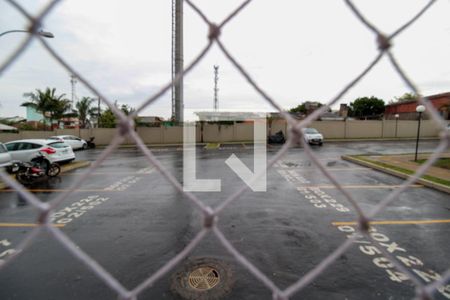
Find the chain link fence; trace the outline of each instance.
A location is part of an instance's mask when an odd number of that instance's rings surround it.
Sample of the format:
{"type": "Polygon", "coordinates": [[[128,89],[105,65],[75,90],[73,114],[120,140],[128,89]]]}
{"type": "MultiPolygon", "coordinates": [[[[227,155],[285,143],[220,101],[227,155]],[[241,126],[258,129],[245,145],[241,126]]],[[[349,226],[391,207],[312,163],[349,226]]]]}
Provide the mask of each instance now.
{"type": "MultiPolygon", "coordinates": [[[[391,51],[393,40],[404,32],[425,13],[437,0],[431,0],[409,21],[391,34],[384,34],[361,13],[351,0],[346,0],[345,3],[362,25],[367,27],[377,39],[378,53],[365,69],[346,85],[325,105],[301,121],[294,120],[270,95],[265,92],[231,53],[221,41],[221,30],[250,5],[251,0],[245,1],[220,23],[213,23],[204,12],[190,0],[183,2],[195,11],[209,29],[208,42],[194,60],[185,68],[184,72],[178,74],[155,94],[142,103],[132,115],[127,116],[114,106],[113,101],[107,97],[73,67],[38,34],[41,23],[62,0],[55,0],[48,3],[38,16],[31,16],[18,1],[5,0],[13,7],[29,20],[29,28],[32,33],[0,67],[0,78],[11,65],[20,58],[33,39],[37,39],[53,58],[69,72],[78,78],[113,111],[119,121],[117,133],[109,145],[91,166],[86,174],[75,181],[68,192],[63,193],[50,203],[44,203],[3,172],[0,172],[0,178],[5,182],[39,211],[37,217],[39,225],[28,234],[16,248],[21,249],[10,256],[0,265],[0,271],[29,247],[43,231],[47,231],[56,240],[93,272],[122,299],[133,300],[143,291],[151,286],[169,272],[180,262],[187,257],[209,232],[213,233],[228,252],[244,267],[270,290],[275,300],[286,300],[303,289],[320,275],[334,262],[351,247],[357,235],[348,239],[296,282],[285,289],[281,289],[245,257],[235,249],[216,224],[216,220],[224,208],[237,201],[249,187],[245,184],[217,207],[208,207],[193,194],[185,191],[176,178],[167,171],[135,132],[133,119],[140,112],[159,98],[196,66],[208,52],[215,42],[236,69],[247,81],[266,101],[279,110],[288,123],[289,129],[288,139],[284,146],[268,161],[267,168],[271,168],[288,150],[291,146],[299,143],[303,145],[305,153],[342,194],[358,215],[357,232],[376,244],[379,244],[370,233],[370,221],[392,203],[432,165],[448,147],[450,139],[447,125],[433,106],[424,96],[418,101],[425,106],[430,116],[440,127],[440,141],[433,154],[415,173],[398,188],[393,191],[368,213],[364,213],[352,195],[340,185],[338,181],[325,167],[303,139],[301,130],[317,118],[355,86],[378,64],[383,57],[387,57],[397,73],[414,94],[420,95],[419,89],[403,70],[391,51]],[[65,234],[51,223],[52,212],[78,188],[81,187],[101,163],[123,142],[125,138],[131,138],[146,158],[176,189],[203,214],[203,227],[184,249],[148,278],[132,290],[126,288],[106,270],[82,250],[65,234]]],[[[439,276],[434,281],[427,284],[421,281],[407,268],[398,262],[390,252],[380,247],[383,255],[398,271],[406,275],[415,286],[417,299],[431,299],[435,292],[449,288],[444,286],[450,278],[450,269],[439,276]]]]}

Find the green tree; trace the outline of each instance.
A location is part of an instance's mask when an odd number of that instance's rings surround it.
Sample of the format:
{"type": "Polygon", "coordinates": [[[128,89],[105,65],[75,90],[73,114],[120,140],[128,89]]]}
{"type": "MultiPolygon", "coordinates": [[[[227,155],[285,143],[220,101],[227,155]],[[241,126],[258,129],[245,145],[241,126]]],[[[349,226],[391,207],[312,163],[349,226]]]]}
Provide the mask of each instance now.
{"type": "Polygon", "coordinates": [[[290,109],[289,112],[292,113],[299,113],[306,114],[306,109],[304,103],[302,103],[295,107],[290,109]]]}
{"type": "Polygon", "coordinates": [[[297,106],[289,110],[290,113],[297,113],[308,114],[317,109],[323,106],[323,104],[317,101],[305,101],[307,102],[303,102],[297,106]]]}
{"type": "Polygon", "coordinates": [[[86,125],[90,124],[89,116],[95,115],[97,112],[97,108],[95,108],[91,107],[92,103],[96,100],[95,99],[88,97],[81,97],[83,98],[76,103],[76,108],[78,112],[78,116],[80,123],[80,127],[82,128],[86,128],[86,125]]]}
{"type": "MultiPolygon", "coordinates": [[[[101,113],[99,123],[99,127],[108,128],[112,128],[116,127],[116,117],[115,115],[109,107],[108,109],[101,113]]],[[[118,101],[114,101],[114,106],[123,112],[127,116],[134,112],[136,109],[126,104],[119,105],[118,101]]],[[[136,125],[138,122],[138,117],[134,118],[136,125]]]]}
{"type": "MultiPolygon", "coordinates": [[[[126,104],[122,104],[120,107],[120,109],[124,114],[128,116],[129,115],[135,111],[135,109],[130,106],[126,104]]],[[[118,107],[117,100],[115,104],[116,106],[117,107],[118,107]]]]}
{"type": "Polygon", "coordinates": [[[363,97],[355,99],[354,102],[350,103],[350,108],[349,115],[353,117],[364,118],[371,118],[378,117],[384,112],[385,104],[383,100],[372,96],[370,97],[363,97]]]}
{"type": "Polygon", "coordinates": [[[98,126],[101,128],[115,128],[116,126],[116,117],[110,108],[109,108],[100,114],[100,117],[98,121],[98,126]]]}
{"type": "Polygon", "coordinates": [[[401,102],[412,101],[417,101],[419,97],[419,96],[413,93],[404,93],[402,96],[398,97],[394,97],[394,99],[389,101],[389,105],[390,104],[401,102]]]}
{"type": "Polygon", "coordinates": [[[25,93],[24,96],[30,99],[30,101],[23,102],[21,106],[30,106],[43,115],[44,121],[48,118],[50,122],[50,128],[52,125],[54,120],[58,120],[62,118],[64,114],[70,107],[70,102],[65,98],[65,94],[57,95],[55,87],[51,89],[47,87],[44,91],[38,89],[34,92],[25,93]]]}
{"type": "Polygon", "coordinates": [[[55,102],[54,103],[54,107],[52,115],[53,119],[57,120],[58,125],[58,129],[60,124],[62,118],[72,118],[77,116],[77,113],[72,110],[72,106],[70,101],[66,99],[65,99],[55,102]]]}

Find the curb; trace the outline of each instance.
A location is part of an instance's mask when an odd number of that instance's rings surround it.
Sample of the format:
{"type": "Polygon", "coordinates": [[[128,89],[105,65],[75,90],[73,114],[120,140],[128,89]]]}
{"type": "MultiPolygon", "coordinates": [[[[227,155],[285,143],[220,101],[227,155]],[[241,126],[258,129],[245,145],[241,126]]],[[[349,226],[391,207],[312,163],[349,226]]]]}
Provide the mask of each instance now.
{"type": "MultiPolygon", "coordinates": [[[[398,177],[404,179],[408,179],[412,177],[412,176],[393,170],[374,164],[354,157],[348,156],[341,156],[342,159],[348,161],[367,167],[398,177]]],[[[432,188],[436,190],[450,194],[450,188],[440,184],[436,183],[420,178],[415,181],[415,182],[423,185],[427,187],[432,188]]]]}
{"type": "MultiPolygon", "coordinates": [[[[238,141],[234,142],[198,142],[197,141],[196,146],[203,147],[207,146],[208,144],[212,144],[229,145],[255,144],[252,142],[254,141],[238,141]]],[[[152,149],[165,148],[176,148],[183,147],[183,143],[176,143],[174,144],[145,144],[145,146],[151,150],[152,149]]],[[[117,147],[117,148],[122,149],[133,148],[137,148],[136,144],[122,144],[117,147]]],[[[104,149],[110,144],[105,144],[107,145],[98,145],[97,144],[96,149],[104,149]]]]}
{"type": "MultiPolygon", "coordinates": [[[[324,142],[382,142],[403,141],[414,141],[417,139],[414,137],[408,137],[404,138],[350,138],[346,139],[336,138],[330,138],[324,139],[324,142]]],[[[427,141],[440,140],[439,137],[420,137],[420,141],[421,140],[427,141]]]]}
{"type": "MultiPolygon", "coordinates": [[[[324,139],[324,143],[334,143],[357,142],[381,142],[404,141],[414,141],[417,139],[414,137],[409,137],[405,138],[351,138],[347,139],[341,138],[328,138],[324,139]]],[[[219,143],[222,145],[232,145],[249,144],[253,144],[253,141],[238,141],[232,142],[197,142],[196,145],[199,146],[205,146],[208,144],[214,144],[219,143]]],[[[182,147],[184,143],[170,143],[168,144],[144,144],[150,149],[154,148],[171,147],[182,147]]],[[[137,148],[136,144],[122,144],[117,147],[120,148],[137,148]]],[[[440,140],[439,137],[421,137],[421,140],[428,141],[440,140]]],[[[106,148],[109,144],[103,145],[97,145],[96,148],[101,149],[106,148]]]]}
{"type": "MultiPolygon", "coordinates": [[[[61,174],[67,172],[77,169],[89,166],[92,163],[88,161],[77,161],[65,165],[61,165],[61,174]]],[[[0,190],[3,189],[7,188],[7,184],[6,186],[3,182],[0,182],[0,190]]],[[[12,178],[15,178],[13,177],[15,176],[11,175],[12,178]]]]}

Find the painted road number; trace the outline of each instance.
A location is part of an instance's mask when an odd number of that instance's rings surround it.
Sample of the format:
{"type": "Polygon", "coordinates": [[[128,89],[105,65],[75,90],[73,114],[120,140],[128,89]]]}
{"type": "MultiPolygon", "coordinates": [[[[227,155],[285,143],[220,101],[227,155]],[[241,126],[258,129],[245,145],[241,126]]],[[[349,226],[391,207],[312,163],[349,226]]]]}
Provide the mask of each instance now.
{"type": "MultiPolygon", "coordinates": [[[[369,231],[370,236],[379,244],[376,246],[363,235],[357,232],[353,226],[337,226],[338,230],[347,234],[347,238],[355,238],[354,243],[359,244],[358,249],[364,254],[371,257],[373,264],[387,273],[389,279],[398,283],[409,280],[409,277],[405,274],[396,270],[391,262],[387,258],[383,256],[379,247],[383,247],[388,252],[393,255],[397,260],[427,283],[440,279],[442,277],[436,272],[425,268],[423,261],[416,257],[412,256],[407,253],[407,250],[399,246],[396,242],[392,242],[385,234],[378,232],[375,228],[371,227],[369,231]]],[[[448,299],[450,299],[450,284],[437,289],[440,293],[448,299]]]]}

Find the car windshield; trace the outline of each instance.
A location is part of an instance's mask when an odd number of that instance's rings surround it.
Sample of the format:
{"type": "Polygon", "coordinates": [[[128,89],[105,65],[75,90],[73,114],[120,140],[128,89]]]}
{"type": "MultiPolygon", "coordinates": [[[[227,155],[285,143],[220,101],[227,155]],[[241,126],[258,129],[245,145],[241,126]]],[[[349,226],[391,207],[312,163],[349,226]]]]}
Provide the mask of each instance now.
{"type": "Polygon", "coordinates": [[[6,147],[2,144],[0,144],[0,153],[4,153],[8,151],[7,150],[6,147]]]}
{"type": "Polygon", "coordinates": [[[316,129],[312,128],[305,128],[304,132],[308,134],[315,134],[319,133],[316,129]]]}
{"type": "Polygon", "coordinates": [[[47,139],[54,140],[61,140],[61,138],[59,137],[53,136],[55,137],[50,137],[47,139]]]}
{"type": "Polygon", "coordinates": [[[53,143],[49,143],[48,145],[54,148],[66,148],[70,146],[62,142],[51,142],[53,143]]]}

